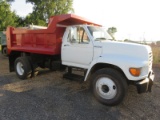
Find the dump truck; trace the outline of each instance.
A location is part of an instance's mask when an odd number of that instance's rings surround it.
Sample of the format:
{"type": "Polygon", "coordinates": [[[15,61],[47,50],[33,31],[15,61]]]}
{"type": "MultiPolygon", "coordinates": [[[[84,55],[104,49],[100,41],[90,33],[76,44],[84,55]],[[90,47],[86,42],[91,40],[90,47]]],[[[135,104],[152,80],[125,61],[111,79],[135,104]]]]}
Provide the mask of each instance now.
{"type": "Polygon", "coordinates": [[[96,99],[102,103],[106,105],[116,105],[122,102],[126,94],[128,89],[128,85],[135,85],[138,93],[150,92],[151,90],[154,79],[154,74],[152,70],[152,51],[150,46],[131,43],[127,43],[112,41],[110,37],[101,25],[79,16],[72,14],[64,14],[50,17],[48,25],[46,29],[38,29],[32,30],[22,29],[11,27],[7,27],[7,44],[9,59],[9,66],[10,72],[15,71],[17,76],[22,79],[30,78],[36,76],[38,72],[37,69],[39,67],[44,68],[48,68],[52,70],[61,70],[66,68],[66,72],[62,77],[69,79],[74,79],[86,81],[90,81],[93,93],[96,99]],[[78,74],[77,70],[82,70],[84,74],[78,74]]]}
{"type": "Polygon", "coordinates": [[[1,53],[5,56],[7,56],[7,49],[6,36],[5,31],[0,31],[0,39],[1,49],[1,53]]]}

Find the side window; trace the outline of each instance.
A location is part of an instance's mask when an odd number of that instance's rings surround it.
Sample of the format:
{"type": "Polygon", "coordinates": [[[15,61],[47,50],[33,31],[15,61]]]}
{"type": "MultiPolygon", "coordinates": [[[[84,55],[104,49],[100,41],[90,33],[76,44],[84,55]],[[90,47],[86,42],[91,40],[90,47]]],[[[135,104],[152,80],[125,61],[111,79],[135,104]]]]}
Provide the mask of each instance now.
{"type": "Polygon", "coordinates": [[[75,43],[79,43],[78,38],[77,40],[78,36],[77,31],[77,27],[71,27],[69,33],[68,38],[68,42],[75,43]]]}
{"type": "Polygon", "coordinates": [[[71,27],[69,33],[68,38],[68,42],[75,43],[84,44],[82,43],[86,44],[89,43],[89,39],[88,36],[83,27],[71,27]]]}

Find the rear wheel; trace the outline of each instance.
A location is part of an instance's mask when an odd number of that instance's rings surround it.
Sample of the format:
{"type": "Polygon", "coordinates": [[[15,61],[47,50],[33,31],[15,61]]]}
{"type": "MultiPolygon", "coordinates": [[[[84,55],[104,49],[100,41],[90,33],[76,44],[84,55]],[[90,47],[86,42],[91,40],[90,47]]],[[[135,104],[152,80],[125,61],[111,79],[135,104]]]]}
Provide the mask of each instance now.
{"type": "Polygon", "coordinates": [[[32,72],[31,65],[27,57],[18,57],[15,62],[14,66],[16,73],[19,78],[23,80],[31,77],[32,72]]]}
{"type": "Polygon", "coordinates": [[[124,76],[121,75],[118,71],[111,68],[103,68],[105,69],[98,70],[92,77],[93,80],[92,85],[94,96],[95,96],[97,100],[106,105],[116,105],[120,103],[121,103],[125,96],[127,91],[127,82],[124,76]]]}
{"type": "Polygon", "coordinates": [[[2,54],[5,56],[7,56],[7,47],[3,47],[2,50],[2,54]]]}
{"type": "Polygon", "coordinates": [[[32,64],[32,77],[36,77],[38,74],[39,73],[38,66],[37,64],[32,64]]]}

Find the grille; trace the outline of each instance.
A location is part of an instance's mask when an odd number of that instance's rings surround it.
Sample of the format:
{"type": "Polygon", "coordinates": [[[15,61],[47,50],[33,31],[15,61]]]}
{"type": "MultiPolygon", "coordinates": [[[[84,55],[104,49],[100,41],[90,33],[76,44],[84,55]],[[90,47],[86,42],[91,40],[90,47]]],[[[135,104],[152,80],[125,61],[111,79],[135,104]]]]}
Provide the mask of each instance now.
{"type": "Polygon", "coordinates": [[[153,56],[151,51],[149,54],[149,67],[151,67],[152,66],[153,56]]]}

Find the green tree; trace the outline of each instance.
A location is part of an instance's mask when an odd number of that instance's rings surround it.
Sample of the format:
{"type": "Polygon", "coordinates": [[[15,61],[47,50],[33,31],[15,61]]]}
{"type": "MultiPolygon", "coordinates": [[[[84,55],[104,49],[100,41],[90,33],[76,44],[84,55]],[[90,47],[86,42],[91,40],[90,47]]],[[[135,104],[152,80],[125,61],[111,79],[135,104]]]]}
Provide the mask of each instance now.
{"type": "MultiPolygon", "coordinates": [[[[47,22],[50,16],[58,15],[61,14],[65,14],[74,12],[73,7],[72,9],[73,0],[46,0],[48,1],[44,0],[26,0],[26,2],[33,4],[33,12],[29,14],[24,18],[22,18],[18,16],[15,17],[17,18],[16,21],[17,21],[19,26],[25,26],[29,24],[43,25],[47,25],[47,22]]],[[[7,1],[9,3],[16,1],[14,0],[4,0],[7,1]]]]}
{"type": "Polygon", "coordinates": [[[40,25],[44,26],[47,25],[46,20],[45,21],[42,17],[41,19],[39,15],[37,12],[33,11],[33,12],[27,15],[24,19],[24,26],[31,24],[40,25]]]}
{"type": "Polygon", "coordinates": [[[16,0],[5,0],[8,2],[14,2],[16,0]]]}
{"type": "Polygon", "coordinates": [[[37,23],[42,25],[42,24],[46,23],[50,16],[52,16],[62,14],[70,13],[74,11],[72,7],[73,1],[74,0],[46,0],[48,1],[44,0],[26,0],[26,2],[29,2],[34,5],[33,9],[33,13],[32,13],[27,17],[30,17],[32,20],[34,25],[36,23],[37,25],[37,23]]]}
{"type": "Polygon", "coordinates": [[[16,22],[19,17],[20,16],[17,16],[15,12],[12,12],[10,8],[10,4],[8,3],[4,0],[0,0],[0,31],[5,30],[7,26],[10,26],[8,25],[12,26],[16,26],[19,24],[16,22]]]}
{"type": "Polygon", "coordinates": [[[16,1],[14,0],[5,0],[10,3],[16,1]]]}
{"type": "Polygon", "coordinates": [[[109,27],[107,31],[111,36],[115,41],[115,37],[114,36],[117,31],[117,28],[115,27],[110,27],[110,29],[109,27]]]}

